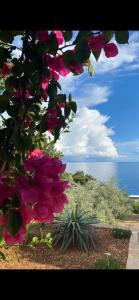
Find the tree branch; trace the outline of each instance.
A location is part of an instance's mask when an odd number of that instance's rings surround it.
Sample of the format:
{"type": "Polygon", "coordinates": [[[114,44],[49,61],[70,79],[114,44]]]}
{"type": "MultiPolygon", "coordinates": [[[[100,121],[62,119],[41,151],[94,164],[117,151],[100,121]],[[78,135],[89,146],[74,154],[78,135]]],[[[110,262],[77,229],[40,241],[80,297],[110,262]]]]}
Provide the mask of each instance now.
{"type": "Polygon", "coordinates": [[[0,40],[0,45],[6,45],[10,47],[17,47],[15,48],[21,51],[22,51],[22,48],[20,48],[14,45],[1,41],[0,40]]]}

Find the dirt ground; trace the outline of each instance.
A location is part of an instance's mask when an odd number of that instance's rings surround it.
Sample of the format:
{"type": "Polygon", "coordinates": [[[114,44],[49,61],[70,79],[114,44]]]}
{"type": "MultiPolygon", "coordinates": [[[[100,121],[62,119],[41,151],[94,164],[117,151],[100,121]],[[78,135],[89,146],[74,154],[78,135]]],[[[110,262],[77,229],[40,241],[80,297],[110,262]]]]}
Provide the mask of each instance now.
{"type": "Polygon", "coordinates": [[[91,251],[89,255],[78,250],[74,249],[69,249],[66,253],[62,254],[59,248],[55,248],[51,249],[44,245],[39,245],[33,250],[26,246],[20,246],[18,252],[19,262],[17,256],[17,255],[14,251],[14,247],[7,249],[0,248],[0,250],[4,252],[7,256],[7,260],[0,260],[0,269],[46,269],[44,270],[53,269],[91,269],[93,264],[97,258],[107,257],[105,253],[109,253],[115,258],[121,262],[123,268],[125,269],[128,253],[129,239],[121,239],[123,240],[113,238],[111,233],[111,229],[107,228],[96,228],[97,242],[96,249],[91,251]]]}
{"type": "Polygon", "coordinates": [[[129,229],[139,228],[139,214],[131,214],[133,215],[126,217],[128,218],[122,219],[124,220],[117,221],[117,226],[121,226],[126,228],[129,229]]]}

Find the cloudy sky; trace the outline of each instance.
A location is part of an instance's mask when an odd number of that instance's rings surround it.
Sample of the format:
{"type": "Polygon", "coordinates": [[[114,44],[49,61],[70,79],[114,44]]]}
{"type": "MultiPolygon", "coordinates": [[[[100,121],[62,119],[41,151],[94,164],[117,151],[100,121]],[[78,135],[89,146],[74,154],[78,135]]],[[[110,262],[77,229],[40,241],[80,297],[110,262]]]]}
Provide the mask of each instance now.
{"type": "Polygon", "coordinates": [[[76,156],[82,155],[85,157],[91,157],[97,160],[99,160],[139,161],[139,31],[131,31],[130,33],[129,44],[118,46],[119,50],[119,54],[115,57],[111,58],[105,58],[103,51],[98,62],[96,62],[92,55],[91,58],[94,70],[94,74],[91,78],[87,71],[83,74],[79,76],[75,76],[69,75],[65,78],[61,78],[60,80],[64,92],[67,93],[71,92],[74,100],[77,101],[78,107],[78,113],[76,118],[70,126],[70,133],[64,133],[61,137],[57,144],[58,149],[64,152],[65,156],[76,156]]]}
{"type": "MultiPolygon", "coordinates": [[[[57,143],[57,148],[63,152],[68,157],[91,157],[97,160],[139,161],[139,31],[131,31],[130,33],[129,44],[118,46],[119,50],[119,54],[115,57],[111,58],[104,57],[103,50],[98,62],[96,62],[92,55],[91,59],[94,70],[94,74],[91,78],[87,71],[79,76],[68,75],[66,78],[60,78],[60,82],[62,86],[63,92],[72,94],[73,100],[77,101],[78,107],[77,116],[74,121],[70,126],[70,133],[63,133],[60,139],[57,143]]],[[[20,45],[20,41],[17,38],[16,43],[20,45]]],[[[18,56],[18,50],[16,54],[18,56]]]]}

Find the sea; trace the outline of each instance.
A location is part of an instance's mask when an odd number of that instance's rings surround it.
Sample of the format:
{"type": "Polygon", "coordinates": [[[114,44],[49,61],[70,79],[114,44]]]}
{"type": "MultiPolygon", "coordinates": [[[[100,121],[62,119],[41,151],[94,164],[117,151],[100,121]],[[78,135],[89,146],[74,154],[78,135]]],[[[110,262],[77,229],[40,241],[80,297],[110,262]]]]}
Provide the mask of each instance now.
{"type": "Polygon", "coordinates": [[[130,195],[139,195],[139,162],[70,162],[65,164],[67,164],[66,171],[71,173],[75,173],[77,171],[84,171],[85,174],[89,174],[93,176],[97,179],[103,182],[106,182],[110,180],[113,180],[117,186],[118,187],[129,194],[130,195]]]}

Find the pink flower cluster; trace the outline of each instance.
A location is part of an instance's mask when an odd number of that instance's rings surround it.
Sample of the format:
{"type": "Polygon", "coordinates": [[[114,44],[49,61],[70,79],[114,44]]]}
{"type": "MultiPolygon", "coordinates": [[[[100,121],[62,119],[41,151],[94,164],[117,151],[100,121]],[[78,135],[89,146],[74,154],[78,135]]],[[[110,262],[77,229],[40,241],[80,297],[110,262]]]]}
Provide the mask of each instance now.
{"type": "Polygon", "coordinates": [[[96,52],[102,49],[103,47],[105,54],[105,55],[107,58],[116,56],[118,53],[118,49],[116,45],[117,44],[111,43],[106,44],[105,40],[104,39],[104,34],[101,34],[97,36],[90,36],[88,39],[88,44],[92,52],[96,52]]]}
{"type": "Polygon", "coordinates": [[[0,70],[0,75],[4,78],[11,73],[11,70],[14,65],[13,64],[9,65],[7,63],[3,63],[3,65],[1,69],[0,70]]]}
{"type": "Polygon", "coordinates": [[[69,65],[69,67],[66,67],[64,61],[64,55],[60,55],[56,57],[53,57],[49,55],[47,55],[44,60],[45,63],[47,63],[49,68],[50,68],[51,72],[54,72],[55,76],[58,74],[64,77],[66,77],[69,73],[73,72],[74,73],[81,74],[83,71],[83,64],[81,64],[77,63],[74,59],[69,65]]]}
{"type": "Polygon", "coordinates": [[[40,41],[47,42],[51,39],[52,33],[53,32],[55,34],[58,44],[59,45],[63,44],[64,40],[63,34],[62,31],[55,30],[50,33],[50,35],[47,30],[39,30],[41,31],[37,31],[36,36],[36,38],[40,41]]]}
{"type": "Polygon", "coordinates": [[[49,131],[50,130],[57,128],[60,124],[60,121],[58,117],[57,109],[51,108],[50,110],[50,107],[47,111],[46,115],[46,119],[49,131]]]}
{"type": "Polygon", "coordinates": [[[60,179],[59,174],[64,173],[66,165],[61,162],[58,158],[53,158],[48,155],[44,155],[42,150],[36,149],[27,155],[29,157],[24,163],[24,167],[28,175],[22,176],[17,176],[15,186],[11,186],[3,182],[0,183],[0,205],[1,207],[7,197],[12,197],[14,192],[17,192],[19,196],[20,206],[19,208],[15,208],[21,213],[22,221],[22,225],[19,231],[15,236],[11,236],[7,228],[8,214],[0,215],[0,223],[3,227],[4,238],[7,244],[22,243],[24,240],[26,232],[26,226],[31,220],[35,220],[39,222],[53,222],[54,218],[54,213],[58,213],[63,211],[64,205],[68,202],[67,197],[64,193],[65,189],[69,187],[68,183],[60,179]]]}
{"type": "MultiPolygon", "coordinates": [[[[12,97],[13,96],[16,98],[18,98],[22,96],[22,93],[21,89],[18,89],[18,90],[12,93],[12,97]]],[[[25,95],[25,100],[27,100],[30,96],[30,91],[27,89],[26,88],[25,95]]]]}

